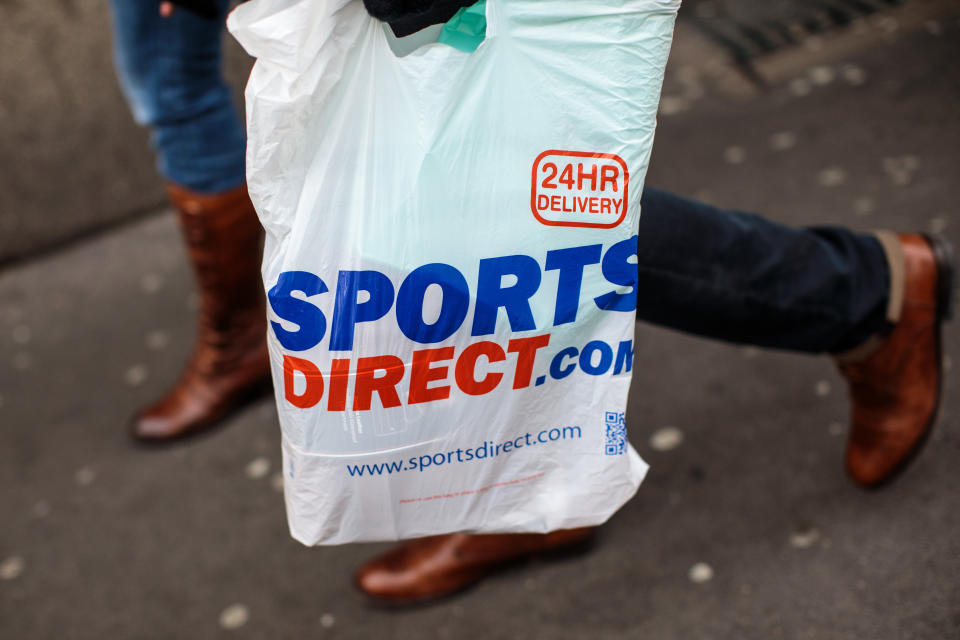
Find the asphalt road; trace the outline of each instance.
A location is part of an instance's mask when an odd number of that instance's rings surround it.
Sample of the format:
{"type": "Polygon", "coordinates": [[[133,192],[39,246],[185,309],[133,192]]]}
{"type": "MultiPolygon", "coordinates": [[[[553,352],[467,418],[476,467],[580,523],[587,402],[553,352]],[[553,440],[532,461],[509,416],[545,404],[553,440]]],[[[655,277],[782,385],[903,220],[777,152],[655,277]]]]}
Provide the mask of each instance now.
{"type": "MultiPolygon", "coordinates": [[[[273,404],[266,398],[211,435],[178,447],[146,452],[125,439],[125,419],[174,380],[192,339],[191,284],[172,214],[162,214],[0,273],[0,637],[14,639],[67,638],[684,638],[940,640],[960,637],[960,439],[955,372],[947,374],[942,419],[928,447],[907,474],[882,492],[863,492],[846,481],[841,465],[847,408],[844,387],[829,360],[717,343],[638,325],[635,373],[628,416],[631,440],[653,468],[635,498],[603,528],[597,545],[586,555],[524,563],[452,599],[408,611],[371,608],[350,585],[353,568],[385,545],[306,549],[288,538],[280,493],[278,432],[273,404]]],[[[678,56],[673,64],[648,183],[731,207],[757,211],[791,224],[833,224],[941,231],[960,244],[960,223],[955,214],[960,168],[960,24],[956,17],[886,34],[867,47],[819,50],[815,67],[781,65],[767,94],[734,98],[724,93],[723,76],[678,56]]],[[[947,332],[947,353],[960,363],[957,340],[947,332]]]]}

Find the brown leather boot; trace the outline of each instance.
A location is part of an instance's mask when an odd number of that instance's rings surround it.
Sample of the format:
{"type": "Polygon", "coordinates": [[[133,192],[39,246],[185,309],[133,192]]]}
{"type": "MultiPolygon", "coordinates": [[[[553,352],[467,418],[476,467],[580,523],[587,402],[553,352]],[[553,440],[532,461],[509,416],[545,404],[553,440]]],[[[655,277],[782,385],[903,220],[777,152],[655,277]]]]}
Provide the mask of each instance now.
{"type": "Polygon", "coordinates": [[[468,587],[513,561],[541,553],[572,549],[585,544],[592,538],[595,527],[555,531],[547,534],[500,534],[486,535],[452,534],[419,539],[405,543],[368,562],[357,571],[354,581],[360,590],[380,603],[400,605],[416,603],[449,595],[468,587]]]}
{"type": "Polygon", "coordinates": [[[192,356],[174,388],[159,401],[138,413],[133,419],[132,434],[136,439],[150,442],[167,441],[196,433],[219,422],[246,401],[269,388],[269,361],[266,346],[266,319],[260,269],[262,231],[245,186],[214,195],[197,194],[176,185],[168,185],[168,193],[178,212],[188,251],[199,284],[200,308],[196,342],[192,356]]]}
{"type": "Polygon", "coordinates": [[[846,465],[851,479],[865,487],[876,487],[891,479],[904,469],[925,442],[935,422],[939,407],[942,374],[941,351],[941,322],[949,317],[952,288],[953,252],[946,240],[913,234],[881,238],[891,259],[892,299],[903,298],[894,330],[882,339],[838,358],[838,366],[848,382],[852,408],[851,426],[846,455],[846,465]]]}

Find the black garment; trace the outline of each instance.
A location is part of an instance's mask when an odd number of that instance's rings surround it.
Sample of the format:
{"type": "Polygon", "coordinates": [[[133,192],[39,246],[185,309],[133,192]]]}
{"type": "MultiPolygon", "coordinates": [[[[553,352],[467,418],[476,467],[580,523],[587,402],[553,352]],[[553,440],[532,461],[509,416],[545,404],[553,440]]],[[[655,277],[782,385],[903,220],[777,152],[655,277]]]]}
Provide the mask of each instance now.
{"type": "MultiPolygon", "coordinates": [[[[477,0],[364,0],[364,4],[370,15],[384,22],[388,22],[397,37],[403,37],[432,25],[445,23],[461,8],[474,4],[477,0]]],[[[208,19],[215,20],[220,19],[220,10],[216,0],[171,0],[175,5],[208,19]]]]}
{"type": "Polygon", "coordinates": [[[364,0],[365,7],[372,16],[390,24],[392,30],[397,37],[403,37],[432,25],[447,22],[459,9],[474,4],[477,0],[364,0]]]}
{"type": "Polygon", "coordinates": [[[890,291],[890,272],[885,252],[876,237],[839,227],[792,228],[752,214],[722,209],[652,188],[643,189],[638,236],[638,294],[637,319],[698,335],[744,344],[812,353],[838,353],[857,347],[876,334],[888,332],[887,308],[890,291]]]}
{"type": "Polygon", "coordinates": [[[221,12],[219,4],[216,0],[170,0],[173,4],[184,9],[192,12],[204,18],[211,20],[219,20],[221,12]]]}

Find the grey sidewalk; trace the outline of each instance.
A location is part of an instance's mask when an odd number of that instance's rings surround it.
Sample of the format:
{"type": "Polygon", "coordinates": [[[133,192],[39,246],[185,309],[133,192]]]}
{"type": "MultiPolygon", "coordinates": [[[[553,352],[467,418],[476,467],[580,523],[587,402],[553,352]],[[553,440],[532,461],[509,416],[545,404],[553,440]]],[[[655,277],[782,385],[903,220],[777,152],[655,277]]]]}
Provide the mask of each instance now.
{"type": "MultiPolygon", "coordinates": [[[[0,274],[0,638],[569,638],[946,639],[960,635],[960,440],[955,373],[947,376],[942,420],[925,453],[901,480],[882,492],[862,492],[845,481],[841,461],[847,408],[843,385],[827,360],[723,345],[639,325],[634,383],[628,417],[632,440],[653,469],[637,495],[604,529],[589,555],[526,563],[438,605],[399,612],[370,608],[351,587],[351,570],[384,545],[305,549],[286,534],[278,471],[278,434],[273,406],[266,398],[216,433],[180,447],[148,452],[131,446],[124,434],[126,416],[173,381],[192,340],[191,284],[172,215],[164,214],[0,274]]],[[[960,137],[960,24],[955,16],[866,49],[840,54],[825,51],[813,69],[779,67],[771,93],[752,99],[717,98],[714,78],[699,66],[675,59],[666,93],[676,108],[662,118],[648,184],[729,206],[762,212],[787,223],[939,230],[960,244],[957,214],[960,137]]],[[[947,333],[948,353],[960,363],[956,340],[947,333]]]]}

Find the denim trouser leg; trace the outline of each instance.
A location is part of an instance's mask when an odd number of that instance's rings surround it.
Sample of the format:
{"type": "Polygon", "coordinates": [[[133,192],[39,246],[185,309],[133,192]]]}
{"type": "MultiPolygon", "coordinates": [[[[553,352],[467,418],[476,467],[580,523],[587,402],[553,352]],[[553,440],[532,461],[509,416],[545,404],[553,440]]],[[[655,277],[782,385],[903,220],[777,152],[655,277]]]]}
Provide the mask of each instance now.
{"type": "MultiPolygon", "coordinates": [[[[159,2],[148,0],[111,0],[114,34],[114,58],[122,87],[137,121],[151,128],[161,174],[170,181],[199,192],[215,193],[238,186],[244,182],[245,133],[221,71],[223,20],[206,20],[179,8],[169,19],[159,16],[159,2]]],[[[224,17],[230,0],[218,0],[224,17]]]]}
{"type": "Polygon", "coordinates": [[[878,333],[889,329],[890,270],[886,251],[877,238],[838,227],[791,228],[751,214],[723,210],[648,187],[643,193],[638,245],[638,319],[704,336],[733,342],[814,353],[847,351],[860,345],[878,333]]]}

